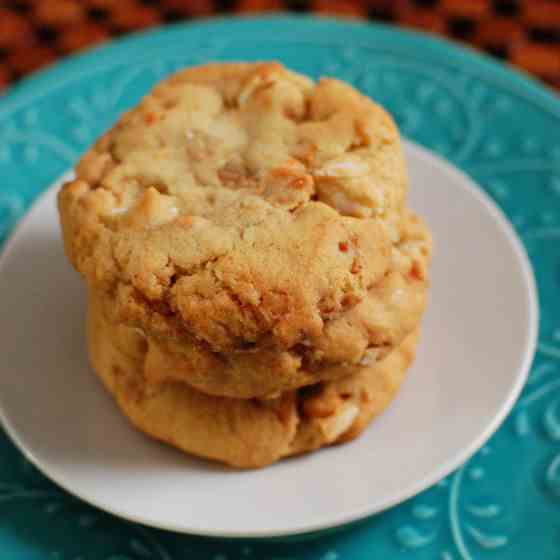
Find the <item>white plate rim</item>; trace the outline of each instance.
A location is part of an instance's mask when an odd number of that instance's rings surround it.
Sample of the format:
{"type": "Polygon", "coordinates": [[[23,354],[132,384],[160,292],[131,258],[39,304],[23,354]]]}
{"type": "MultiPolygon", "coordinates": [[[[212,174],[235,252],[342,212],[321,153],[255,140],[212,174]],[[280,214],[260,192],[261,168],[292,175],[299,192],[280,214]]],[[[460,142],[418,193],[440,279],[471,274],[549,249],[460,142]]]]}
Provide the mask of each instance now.
{"type": "MultiPolygon", "coordinates": [[[[519,264],[527,297],[529,322],[523,358],[516,375],[515,381],[501,407],[486,428],[472,441],[430,474],[403,489],[400,493],[372,507],[363,507],[347,512],[331,514],[302,526],[271,530],[245,531],[218,531],[195,529],[179,524],[158,522],[125,512],[85,495],[65,483],[64,476],[45,464],[28,449],[0,403],[0,423],[11,440],[28,461],[53,482],[73,496],[102,510],[127,520],[156,528],[180,533],[217,538],[278,538],[310,534],[347,525],[391,508],[425,490],[454,471],[476,453],[498,429],[514,406],[526,382],[537,346],[539,317],[538,292],[531,264],[523,244],[503,212],[485,192],[465,173],[440,156],[408,139],[403,139],[406,148],[428,164],[434,164],[444,173],[457,179],[457,184],[475,198],[490,215],[511,246],[519,264]]],[[[73,171],[68,170],[37,197],[6,240],[0,254],[0,275],[21,231],[25,228],[33,209],[73,171]]]]}

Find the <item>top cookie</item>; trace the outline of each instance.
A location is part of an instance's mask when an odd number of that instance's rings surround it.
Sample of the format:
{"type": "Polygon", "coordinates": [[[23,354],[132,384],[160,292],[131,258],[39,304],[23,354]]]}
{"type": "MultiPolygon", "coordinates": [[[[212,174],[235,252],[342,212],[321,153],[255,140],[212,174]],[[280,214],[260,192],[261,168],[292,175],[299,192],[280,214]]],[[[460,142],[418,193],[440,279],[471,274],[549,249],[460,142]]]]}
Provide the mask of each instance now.
{"type": "Polygon", "coordinates": [[[76,169],[77,178],[63,187],[58,198],[66,250],[72,262],[92,286],[113,298],[118,319],[164,339],[200,339],[214,352],[249,351],[258,346],[285,349],[320,338],[327,324],[359,303],[390,272],[392,248],[399,238],[399,225],[406,194],[406,175],[397,128],[384,110],[346,84],[333,79],[322,79],[316,84],[276,63],[216,64],[185,70],[159,84],[85,155],[76,169]]]}

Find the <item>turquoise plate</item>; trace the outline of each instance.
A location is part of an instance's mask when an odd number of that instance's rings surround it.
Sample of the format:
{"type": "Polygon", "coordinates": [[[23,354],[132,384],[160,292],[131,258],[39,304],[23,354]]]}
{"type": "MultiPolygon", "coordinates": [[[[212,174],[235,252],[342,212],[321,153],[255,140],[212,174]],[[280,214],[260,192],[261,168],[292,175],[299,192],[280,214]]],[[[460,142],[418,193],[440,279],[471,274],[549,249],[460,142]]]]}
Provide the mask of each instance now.
{"type": "Polygon", "coordinates": [[[206,539],[163,532],[127,522],[97,510],[58,489],[27,462],[2,432],[0,436],[0,548],[2,560],[20,559],[77,560],[205,559],[340,560],[411,558],[447,560],[485,558],[556,560],[560,553],[560,321],[560,104],[557,98],[532,81],[478,55],[430,37],[377,26],[309,18],[279,17],[262,19],[224,20],[170,27],[126,39],[69,60],[22,83],[0,100],[0,237],[3,241],[35,197],[75,162],[88,145],[155,82],[180,67],[216,60],[278,59],[294,69],[316,77],[327,74],[347,80],[385,105],[395,117],[405,135],[442,155],[476,179],[508,215],[525,244],[534,266],[541,298],[540,341],[530,379],[513,412],[488,445],[451,476],[406,503],[360,523],[306,538],[260,541],[206,539]]]}

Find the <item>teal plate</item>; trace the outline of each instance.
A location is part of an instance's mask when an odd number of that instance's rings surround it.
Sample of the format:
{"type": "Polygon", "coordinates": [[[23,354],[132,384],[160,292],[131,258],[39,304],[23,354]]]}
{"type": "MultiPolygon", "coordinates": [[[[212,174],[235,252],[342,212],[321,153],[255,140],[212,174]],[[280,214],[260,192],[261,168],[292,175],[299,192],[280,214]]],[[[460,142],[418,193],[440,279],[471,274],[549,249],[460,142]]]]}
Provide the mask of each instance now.
{"type": "Polygon", "coordinates": [[[404,504],[351,526],[303,538],[262,541],[209,539],[173,534],[129,523],[97,510],[60,490],[27,462],[2,432],[0,436],[0,548],[2,560],[20,559],[77,560],[208,559],[345,560],[409,558],[448,560],[486,558],[557,560],[560,553],[560,321],[560,135],[560,101],[537,84],[483,57],[430,37],[377,26],[309,18],[281,17],[261,19],[221,20],[166,28],[120,41],[69,60],[20,84],[0,100],[0,240],[4,240],[33,199],[74,163],[91,142],[114,121],[118,114],[135,103],[152,84],[180,67],[216,60],[278,59],[294,69],[312,76],[331,75],[344,79],[382,103],[394,114],[404,135],[437,152],[475,178],[507,214],[525,244],[535,270],[541,301],[539,346],[529,381],[510,417],[488,443],[458,471],[404,504]]]}

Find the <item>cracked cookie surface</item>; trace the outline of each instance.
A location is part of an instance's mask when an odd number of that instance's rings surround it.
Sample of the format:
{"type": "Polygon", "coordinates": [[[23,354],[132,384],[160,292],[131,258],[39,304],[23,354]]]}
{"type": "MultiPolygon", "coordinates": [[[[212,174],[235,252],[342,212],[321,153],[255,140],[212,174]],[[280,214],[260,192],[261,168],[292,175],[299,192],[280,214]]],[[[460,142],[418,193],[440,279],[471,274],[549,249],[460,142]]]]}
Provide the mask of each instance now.
{"type": "MultiPolygon", "coordinates": [[[[427,273],[431,249],[431,239],[425,226],[414,214],[407,212],[402,224],[400,241],[393,247],[391,270],[379,283],[372,287],[364,299],[349,310],[326,322],[321,336],[307,345],[300,344],[287,350],[265,348],[248,351],[223,353],[212,351],[209,346],[193,339],[188,343],[162,339],[147,335],[148,346],[145,373],[153,383],[171,380],[184,382],[205,393],[236,398],[271,398],[282,392],[326,380],[350,375],[362,366],[372,364],[386,356],[390,350],[419,324],[426,305],[428,284],[427,273]]],[[[103,303],[109,315],[112,305],[109,298],[103,303]]]]}
{"type": "Polygon", "coordinates": [[[321,79],[317,84],[274,63],[250,64],[216,64],[185,70],[159,84],[85,155],[76,170],[77,178],[60,190],[59,205],[66,251],[75,267],[85,276],[89,285],[111,297],[117,321],[140,328],[147,334],[172,345],[195,343],[213,354],[266,352],[293,353],[302,346],[326,361],[358,361],[359,348],[378,345],[378,360],[398,344],[412,328],[406,311],[383,314],[383,328],[360,320],[359,308],[366,303],[374,310],[394,308],[395,289],[383,289],[394,275],[395,254],[401,241],[406,190],[406,174],[398,132],[391,118],[380,107],[345,84],[333,79],[321,79]],[[368,344],[350,348],[345,342],[367,332],[368,344]]]}

